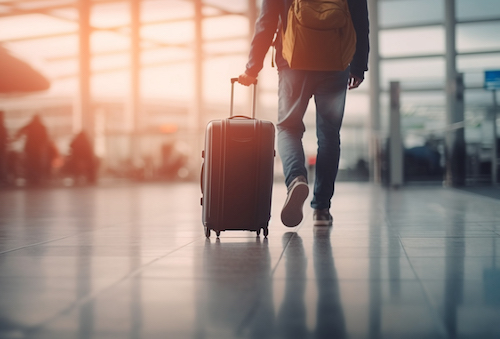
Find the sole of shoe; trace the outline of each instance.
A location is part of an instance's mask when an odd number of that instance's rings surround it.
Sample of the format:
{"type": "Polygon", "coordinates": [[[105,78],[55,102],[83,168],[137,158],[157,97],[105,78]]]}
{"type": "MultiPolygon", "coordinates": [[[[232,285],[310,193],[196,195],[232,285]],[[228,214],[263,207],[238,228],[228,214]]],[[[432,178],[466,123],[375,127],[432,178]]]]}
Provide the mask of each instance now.
{"type": "Polygon", "coordinates": [[[281,213],[281,219],[284,225],[288,227],[295,227],[302,221],[303,217],[303,205],[309,193],[309,188],[307,184],[303,183],[299,183],[294,187],[290,191],[281,213]]]}

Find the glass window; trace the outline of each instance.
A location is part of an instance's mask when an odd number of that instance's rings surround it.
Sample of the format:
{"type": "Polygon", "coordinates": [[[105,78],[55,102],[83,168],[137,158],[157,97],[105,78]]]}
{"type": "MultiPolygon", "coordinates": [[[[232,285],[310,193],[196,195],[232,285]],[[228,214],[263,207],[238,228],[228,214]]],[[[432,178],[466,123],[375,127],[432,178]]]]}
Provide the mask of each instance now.
{"type": "Polygon", "coordinates": [[[403,0],[399,1],[379,1],[379,24],[383,27],[396,25],[434,23],[443,20],[444,14],[444,9],[443,5],[444,1],[428,0],[403,0]]]}
{"type": "Polygon", "coordinates": [[[383,87],[387,87],[389,81],[419,82],[420,83],[429,81],[433,88],[437,85],[441,85],[445,74],[445,59],[440,57],[438,58],[412,59],[406,60],[397,60],[383,61],[381,64],[381,83],[383,87]]]}
{"type": "Polygon", "coordinates": [[[379,36],[380,46],[380,54],[385,57],[421,54],[440,54],[444,53],[444,29],[440,26],[433,26],[435,27],[414,28],[394,30],[381,31],[379,36]]]}
{"type": "Polygon", "coordinates": [[[456,5],[457,19],[462,20],[467,20],[483,18],[500,17],[500,0],[457,0],[456,5]]]}
{"type": "Polygon", "coordinates": [[[457,25],[457,48],[458,52],[480,51],[489,50],[500,50],[500,41],[499,37],[500,29],[500,19],[498,22],[494,22],[471,24],[461,24],[457,25]]]}

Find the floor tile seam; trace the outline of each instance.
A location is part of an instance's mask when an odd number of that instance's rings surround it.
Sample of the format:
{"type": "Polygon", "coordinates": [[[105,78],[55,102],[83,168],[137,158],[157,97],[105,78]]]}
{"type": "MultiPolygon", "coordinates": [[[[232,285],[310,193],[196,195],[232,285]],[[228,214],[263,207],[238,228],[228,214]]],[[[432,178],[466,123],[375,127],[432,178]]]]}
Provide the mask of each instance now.
{"type": "Polygon", "coordinates": [[[413,236],[401,235],[401,238],[408,239],[491,239],[493,235],[495,238],[500,235],[500,233],[495,231],[491,231],[491,234],[478,235],[458,236],[427,236],[417,235],[413,236]]]}
{"type": "MultiPolygon", "coordinates": [[[[297,232],[298,231],[295,231],[293,235],[287,239],[287,241],[281,252],[281,253],[270,273],[270,277],[273,278],[276,271],[284,256],[285,251],[286,249],[289,245],[291,241],[292,237],[296,236],[297,232]]],[[[296,228],[296,229],[300,228],[300,226],[296,228]]]]}
{"type": "MultiPolygon", "coordinates": [[[[453,256],[454,255],[443,256],[439,256],[431,255],[427,256],[419,255],[412,255],[408,257],[410,258],[421,259],[438,259],[461,258],[465,256],[461,255],[457,255],[453,256]]],[[[484,258],[493,259],[491,258],[500,259],[500,253],[499,253],[494,256],[478,255],[466,255],[465,258],[473,259],[484,258]]]]}
{"type": "MultiPolygon", "coordinates": [[[[426,284],[424,283],[429,283],[444,282],[448,279],[445,277],[441,278],[420,278],[420,282],[426,284]]],[[[482,279],[477,279],[479,278],[472,279],[474,278],[469,278],[463,277],[462,279],[461,277],[461,282],[466,283],[482,283],[485,281],[482,279]]]]}
{"type": "MultiPolygon", "coordinates": [[[[188,277],[190,276],[180,277],[146,277],[142,276],[140,279],[147,282],[150,281],[176,282],[182,282],[180,281],[191,282],[220,282],[222,278],[212,278],[204,276],[194,276],[188,277]]],[[[269,276],[265,276],[261,277],[258,277],[262,279],[267,279],[272,282],[272,278],[269,276]]]]}
{"type": "Polygon", "coordinates": [[[499,231],[495,231],[491,230],[487,232],[490,234],[475,234],[471,235],[455,236],[447,236],[439,235],[429,236],[421,235],[407,236],[409,235],[400,234],[400,238],[405,240],[426,239],[434,239],[438,240],[443,239],[458,239],[456,240],[465,239],[490,239],[495,238],[499,235],[499,231]]]}
{"type": "Polygon", "coordinates": [[[418,283],[418,279],[416,278],[343,278],[339,277],[329,278],[320,278],[312,277],[300,279],[296,279],[285,277],[273,277],[273,281],[288,281],[311,282],[321,281],[338,282],[409,282],[418,283]]]}
{"type": "MultiPolygon", "coordinates": [[[[199,240],[201,236],[191,241],[172,250],[165,254],[158,256],[153,256],[149,257],[154,259],[142,264],[134,270],[126,274],[120,279],[116,281],[111,285],[105,288],[100,291],[96,292],[96,295],[105,290],[111,288],[132,277],[138,274],[149,266],[158,261],[163,259],[172,254],[190,245],[199,240]]],[[[150,258],[148,257],[141,257],[142,258],[150,258]]]]}
{"type": "Polygon", "coordinates": [[[109,290],[127,280],[131,278],[143,270],[148,266],[162,259],[170,254],[179,250],[193,243],[199,239],[196,239],[175,249],[171,251],[167,254],[157,258],[147,263],[143,264],[139,267],[133,271],[126,274],[121,278],[104,287],[97,291],[88,294],[76,300],[66,307],[52,316],[48,318],[40,323],[32,326],[27,329],[27,332],[32,333],[42,329],[44,327],[57,319],[63,315],[69,313],[77,307],[82,305],[86,303],[95,298],[101,294],[109,290]]]}
{"type": "Polygon", "coordinates": [[[485,195],[469,191],[451,187],[451,189],[458,193],[462,195],[477,197],[480,197],[486,200],[500,204],[500,200],[496,198],[495,198],[485,195]]]}
{"type": "Polygon", "coordinates": [[[94,229],[89,231],[77,232],[77,233],[58,238],[52,239],[49,240],[36,243],[30,244],[15,248],[0,252],[0,255],[6,254],[12,252],[23,249],[33,247],[50,243],[66,239],[80,235],[87,233],[92,233],[98,230],[114,227],[116,225],[108,225],[110,226],[105,226],[94,229]]]}
{"type": "Polygon", "coordinates": [[[437,330],[441,335],[446,336],[449,334],[444,323],[439,314],[438,310],[436,309],[431,301],[431,297],[426,290],[422,280],[418,274],[411,260],[400,237],[400,243],[409,264],[419,286],[423,294],[424,294],[425,302],[427,306],[432,314],[432,320],[435,325],[437,330]]]}
{"type": "Polygon", "coordinates": [[[40,242],[22,246],[20,247],[14,248],[4,251],[0,252],[0,255],[6,254],[12,252],[19,250],[26,249],[26,248],[33,247],[46,244],[57,241],[69,238],[79,234],[82,234],[80,233],[76,233],[78,234],[74,234],[58,238],[40,242]]]}
{"type": "MultiPolygon", "coordinates": [[[[332,281],[364,282],[411,282],[418,283],[418,278],[374,278],[354,277],[344,278],[340,277],[326,278],[309,277],[301,278],[292,278],[284,276],[274,277],[271,274],[259,276],[259,279],[265,279],[272,282],[279,281],[279,282],[286,281],[312,282],[319,281],[332,281]]],[[[149,281],[221,281],[222,278],[204,275],[190,275],[182,276],[176,275],[178,276],[150,276],[152,277],[142,276],[140,280],[149,281]]],[[[441,281],[444,279],[434,279],[426,278],[420,280],[427,281],[441,281]]],[[[238,276],[227,275],[231,280],[238,279],[238,276]]],[[[480,280],[464,279],[464,281],[482,281],[480,280]]]]}
{"type": "Polygon", "coordinates": [[[490,255],[480,255],[472,256],[468,255],[446,256],[433,255],[425,256],[412,255],[407,258],[409,258],[414,259],[412,258],[425,259],[440,259],[462,257],[467,260],[468,259],[489,259],[498,258],[500,257],[500,253],[499,253],[494,256],[490,255]]]}
{"type": "Polygon", "coordinates": [[[391,255],[343,255],[339,253],[333,253],[333,256],[335,260],[345,260],[350,259],[354,260],[354,259],[358,260],[363,259],[388,259],[401,258],[401,255],[397,254],[391,255]]]}

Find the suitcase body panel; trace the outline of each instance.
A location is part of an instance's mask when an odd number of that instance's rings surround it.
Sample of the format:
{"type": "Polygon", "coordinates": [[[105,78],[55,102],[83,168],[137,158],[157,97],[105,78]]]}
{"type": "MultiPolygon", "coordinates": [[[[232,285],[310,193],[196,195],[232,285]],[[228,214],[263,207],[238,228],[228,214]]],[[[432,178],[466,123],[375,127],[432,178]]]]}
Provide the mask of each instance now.
{"type": "Polygon", "coordinates": [[[262,228],[266,233],[270,215],[275,151],[274,146],[275,131],[274,126],[271,122],[255,119],[234,117],[229,119],[215,120],[209,123],[206,130],[202,184],[203,223],[206,229],[218,232],[228,230],[248,230],[260,232],[262,228]]]}

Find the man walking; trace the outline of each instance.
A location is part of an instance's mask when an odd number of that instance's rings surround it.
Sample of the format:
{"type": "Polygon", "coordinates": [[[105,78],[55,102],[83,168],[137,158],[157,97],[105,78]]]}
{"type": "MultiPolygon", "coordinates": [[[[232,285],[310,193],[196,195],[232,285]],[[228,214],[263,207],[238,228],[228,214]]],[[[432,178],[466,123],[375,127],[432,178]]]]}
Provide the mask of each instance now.
{"type": "MultiPolygon", "coordinates": [[[[367,4],[365,0],[337,0],[328,2],[314,1],[328,6],[332,3],[338,3],[340,7],[345,6],[349,25],[353,26],[352,53],[342,50],[341,44],[333,46],[329,39],[323,40],[318,53],[303,47],[301,54],[321,54],[332,50],[338,55],[349,56],[345,66],[324,67],[319,63],[303,66],[295,66],[295,62],[290,55],[290,41],[286,34],[293,33],[290,27],[297,26],[296,22],[289,22],[301,6],[308,6],[305,0],[263,0],[260,16],[256,22],[255,31],[245,72],[239,76],[239,82],[247,86],[256,82],[258,74],[262,68],[264,59],[276,33],[274,44],[276,48],[276,62],[279,74],[278,103],[278,149],[282,162],[288,193],[281,215],[282,222],[287,226],[294,227],[302,221],[303,215],[302,209],[309,192],[302,138],[305,128],[303,120],[310,98],[314,97],[316,108],[316,129],[318,144],[314,190],[311,206],[314,210],[313,218],[315,226],[331,226],[333,219],[329,211],[338,169],[340,153],[340,130],[343,118],[347,88],[352,89],[356,88],[362,83],[367,66],[369,47],[368,35],[369,31],[367,4]]],[[[333,27],[347,27],[345,23],[333,23],[333,27]]],[[[306,39],[314,42],[319,39],[312,35],[306,39]]],[[[297,44],[296,49],[302,47],[297,44]]]]}

